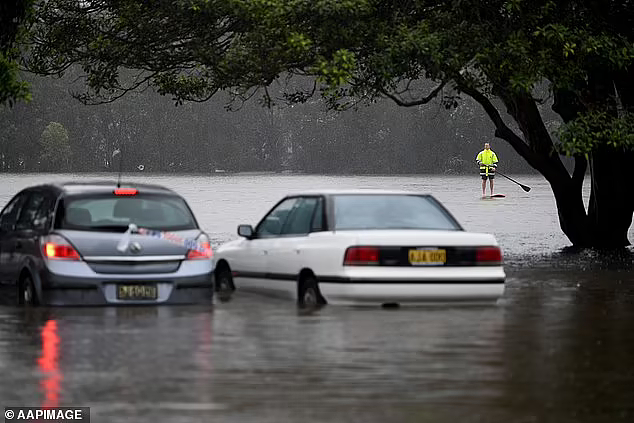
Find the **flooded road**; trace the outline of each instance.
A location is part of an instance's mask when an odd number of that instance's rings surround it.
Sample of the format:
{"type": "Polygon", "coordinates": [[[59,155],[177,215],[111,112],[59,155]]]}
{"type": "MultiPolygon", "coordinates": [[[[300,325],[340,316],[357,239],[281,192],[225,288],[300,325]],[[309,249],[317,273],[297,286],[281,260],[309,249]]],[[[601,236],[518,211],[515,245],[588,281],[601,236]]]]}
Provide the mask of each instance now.
{"type": "MultiPolygon", "coordinates": [[[[218,303],[212,307],[44,308],[30,310],[0,305],[0,406],[90,406],[93,422],[438,422],[634,422],[634,269],[631,249],[617,257],[562,249],[569,244],[558,228],[553,197],[543,178],[509,175],[532,188],[529,194],[509,182],[497,181],[497,190],[509,196],[503,200],[479,200],[480,180],[461,177],[322,177],[318,176],[230,175],[213,177],[149,177],[142,180],[171,187],[187,198],[202,227],[212,235],[215,245],[235,237],[237,223],[254,223],[286,192],[315,188],[338,187],[392,188],[431,192],[445,204],[467,230],[493,232],[499,240],[506,256],[507,287],[503,300],[489,306],[434,306],[396,309],[327,307],[313,314],[302,314],[288,301],[238,293],[230,303],[218,303]]],[[[0,203],[4,204],[19,188],[52,179],[67,180],[71,175],[1,175],[0,203]]]]}

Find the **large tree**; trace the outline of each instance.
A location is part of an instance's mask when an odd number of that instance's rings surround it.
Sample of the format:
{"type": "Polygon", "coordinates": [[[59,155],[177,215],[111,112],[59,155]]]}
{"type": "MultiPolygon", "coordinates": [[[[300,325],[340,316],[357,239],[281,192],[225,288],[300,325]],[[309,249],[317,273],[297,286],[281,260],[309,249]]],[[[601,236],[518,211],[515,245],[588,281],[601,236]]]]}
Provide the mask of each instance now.
{"type": "Polygon", "coordinates": [[[496,127],[495,135],[509,143],[524,159],[550,182],[556,200],[561,228],[574,245],[619,247],[628,244],[627,233],[634,211],[629,166],[634,165],[634,7],[631,0],[488,0],[421,0],[417,1],[351,0],[119,0],[48,0],[40,2],[28,67],[37,73],[58,74],[75,62],[83,65],[89,90],[79,97],[85,102],[111,101],[129,91],[151,85],[179,102],[186,100],[204,101],[220,90],[229,90],[239,102],[259,92],[266,105],[275,101],[268,87],[278,80],[284,89],[283,101],[302,102],[319,91],[333,108],[340,109],[359,102],[388,98],[402,106],[418,106],[437,98],[450,108],[465,94],[479,103],[496,127]],[[555,138],[548,130],[539,106],[549,102],[565,124],[555,138]],[[589,163],[591,178],[591,197],[586,211],[582,196],[582,185],[589,163]],[[574,171],[568,173],[561,160],[562,153],[575,157],[574,171]]]}

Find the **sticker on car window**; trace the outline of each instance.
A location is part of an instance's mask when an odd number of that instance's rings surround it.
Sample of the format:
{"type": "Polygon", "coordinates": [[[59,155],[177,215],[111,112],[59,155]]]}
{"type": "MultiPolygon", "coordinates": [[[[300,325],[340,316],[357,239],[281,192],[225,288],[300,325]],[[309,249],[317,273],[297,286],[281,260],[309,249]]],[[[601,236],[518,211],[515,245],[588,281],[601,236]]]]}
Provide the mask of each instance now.
{"type": "Polygon", "coordinates": [[[184,247],[190,250],[194,250],[204,254],[211,256],[211,250],[208,242],[198,242],[197,240],[193,239],[184,238],[172,232],[140,228],[133,224],[130,224],[117,245],[117,250],[123,253],[128,249],[132,234],[134,233],[142,235],[166,240],[167,241],[184,247]]]}

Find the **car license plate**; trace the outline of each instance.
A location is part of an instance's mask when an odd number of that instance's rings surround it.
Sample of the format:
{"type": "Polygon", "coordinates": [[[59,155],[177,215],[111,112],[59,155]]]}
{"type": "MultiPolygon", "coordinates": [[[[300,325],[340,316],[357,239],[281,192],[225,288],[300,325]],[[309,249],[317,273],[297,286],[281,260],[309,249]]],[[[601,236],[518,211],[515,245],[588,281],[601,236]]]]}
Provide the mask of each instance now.
{"type": "Polygon", "coordinates": [[[446,250],[442,249],[410,249],[408,255],[410,264],[415,265],[440,265],[446,263],[446,250]]]}
{"type": "Polygon", "coordinates": [[[158,292],[156,284],[138,284],[132,285],[122,284],[117,286],[117,299],[122,300],[156,300],[158,296],[158,292]]]}

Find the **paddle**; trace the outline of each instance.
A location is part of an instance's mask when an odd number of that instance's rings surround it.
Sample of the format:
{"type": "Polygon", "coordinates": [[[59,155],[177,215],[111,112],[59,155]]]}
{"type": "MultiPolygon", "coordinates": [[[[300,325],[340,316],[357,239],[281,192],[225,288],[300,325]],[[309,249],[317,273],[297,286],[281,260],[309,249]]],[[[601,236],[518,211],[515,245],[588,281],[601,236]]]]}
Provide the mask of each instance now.
{"type": "Polygon", "coordinates": [[[525,192],[529,192],[531,189],[531,188],[518,182],[507,176],[498,171],[495,172],[495,173],[500,175],[519,185],[525,192]]]}

